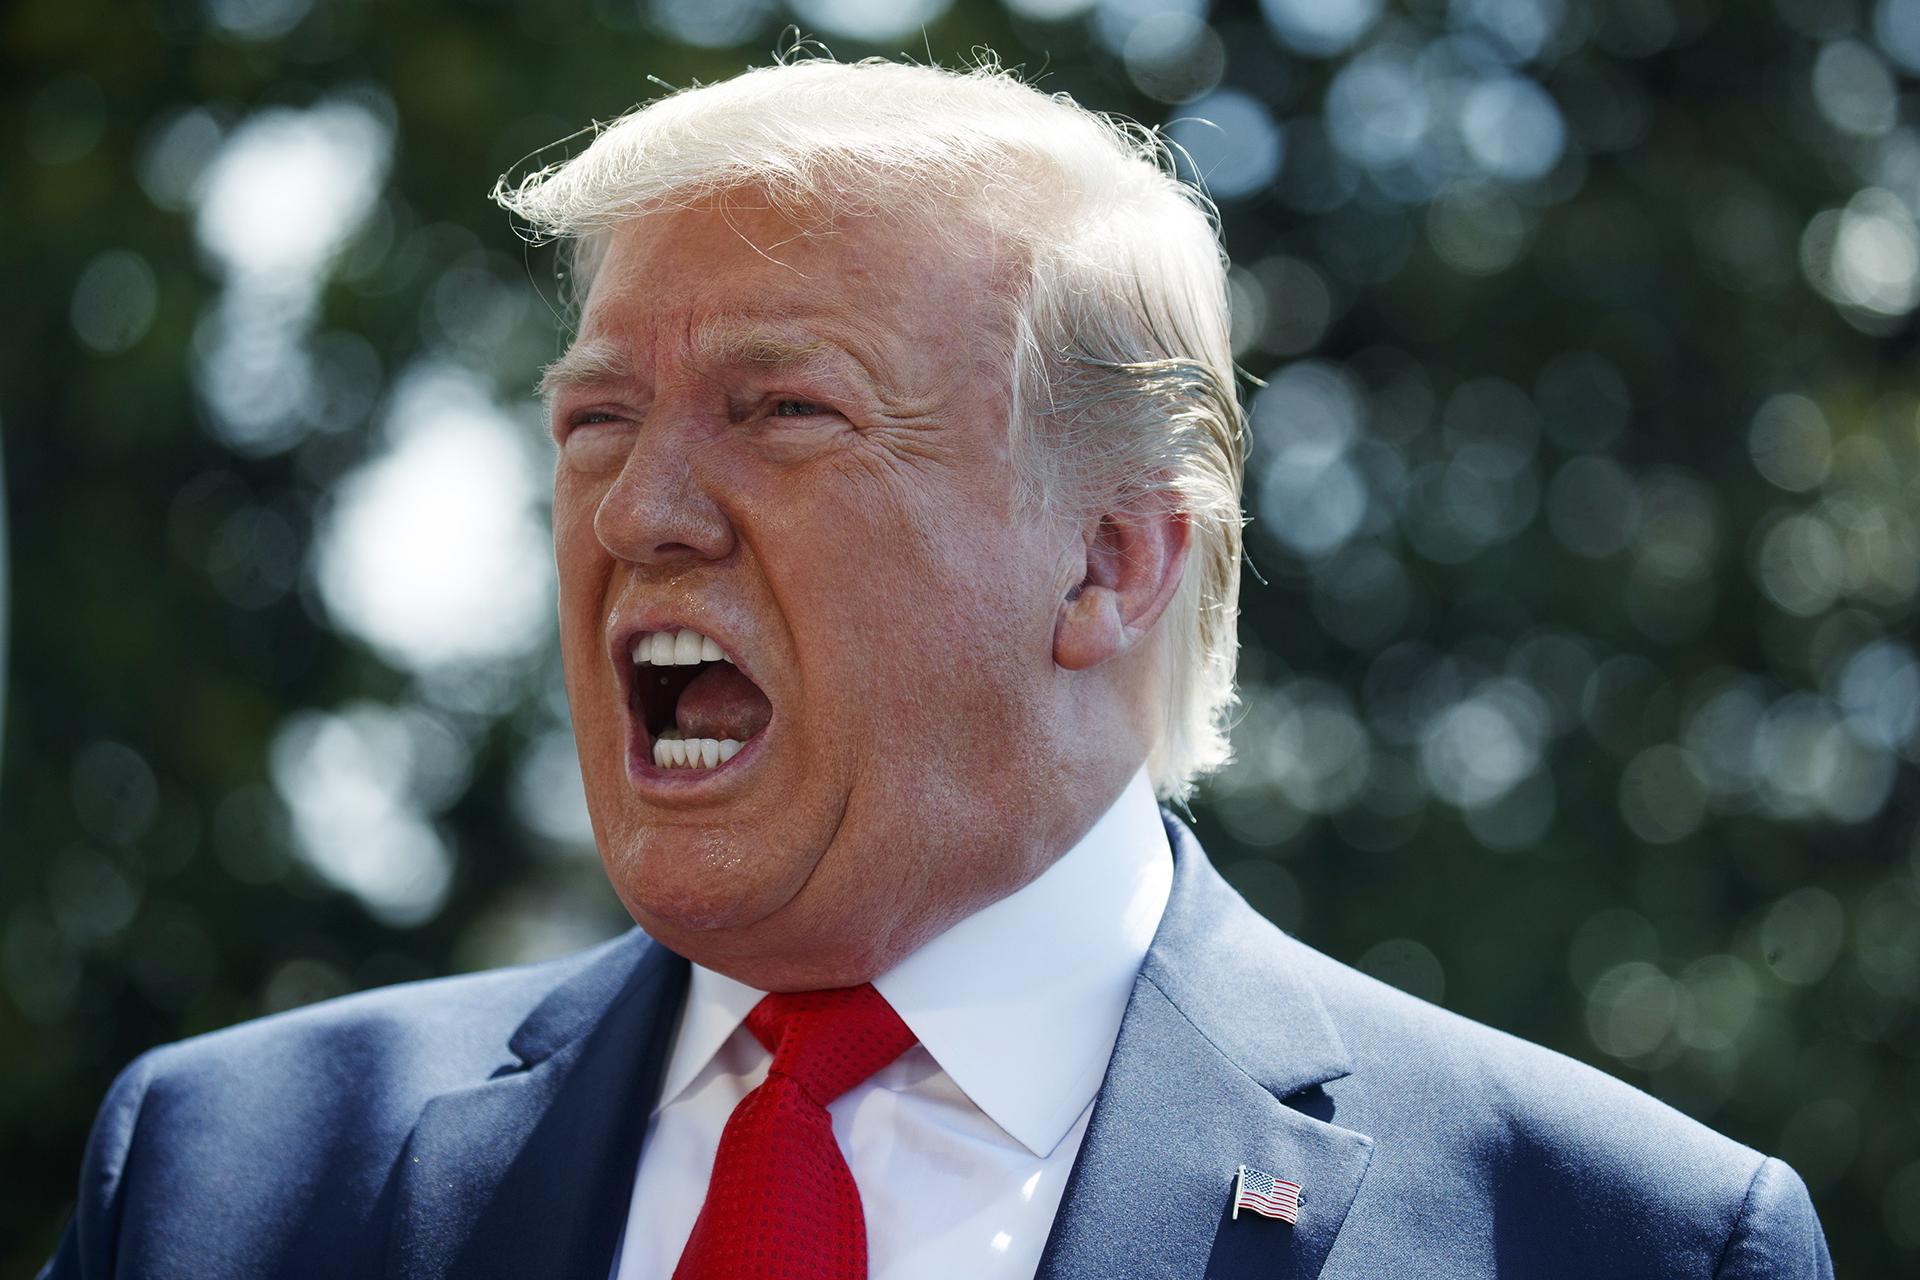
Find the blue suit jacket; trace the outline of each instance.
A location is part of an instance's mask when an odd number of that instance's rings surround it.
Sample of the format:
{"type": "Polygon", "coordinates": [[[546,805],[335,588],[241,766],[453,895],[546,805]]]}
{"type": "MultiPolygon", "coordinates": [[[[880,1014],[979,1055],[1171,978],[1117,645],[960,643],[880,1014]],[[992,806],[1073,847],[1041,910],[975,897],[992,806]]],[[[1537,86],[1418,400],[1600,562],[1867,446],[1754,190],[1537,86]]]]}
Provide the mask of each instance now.
{"type": "MultiPolygon", "coordinates": [[[[1328,959],[1274,929],[1217,876],[1187,829],[1168,820],[1177,866],[1168,910],[1144,963],[1038,1273],[1046,1280],[1101,1277],[1831,1277],[1826,1245],[1803,1184],[1789,1168],[1722,1137],[1604,1074],[1422,1003],[1328,959]],[[1243,1163],[1302,1184],[1304,1201],[1297,1226],[1229,1210],[1235,1168],[1243,1163]]],[[[76,1217],[46,1273],[54,1276],[605,1277],[626,1215],[638,1150],[687,985],[688,964],[636,932],[566,961],[370,992],[168,1046],[137,1059],[111,1088],[88,1147],[76,1217]]]]}

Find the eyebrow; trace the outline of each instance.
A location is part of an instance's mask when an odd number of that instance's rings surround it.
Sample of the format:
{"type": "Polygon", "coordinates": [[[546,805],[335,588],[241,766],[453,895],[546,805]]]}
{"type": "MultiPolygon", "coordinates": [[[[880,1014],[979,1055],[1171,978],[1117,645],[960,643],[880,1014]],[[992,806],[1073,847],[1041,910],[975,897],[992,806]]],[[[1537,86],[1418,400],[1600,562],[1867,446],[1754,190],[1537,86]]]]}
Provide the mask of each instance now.
{"type": "Polygon", "coordinates": [[[774,368],[801,364],[825,355],[848,354],[842,347],[818,338],[798,339],[750,322],[716,321],[696,332],[694,346],[702,358],[717,365],[774,368]]]}
{"type": "Polygon", "coordinates": [[[627,351],[608,339],[597,338],[574,343],[559,357],[544,368],[536,386],[537,395],[549,405],[561,393],[581,386],[631,380],[637,370],[627,351]]]}
{"type": "MultiPolygon", "coordinates": [[[[723,318],[706,323],[694,332],[693,347],[702,363],[725,367],[784,368],[836,357],[852,360],[864,372],[869,367],[856,351],[840,344],[819,338],[797,338],[754,322],[723,318]]],[[[577,342],[543,370],[535,391],[549,405],[558,394],[584,386],[636,380],[638,369],[627,349],[607,338],[595,338],[577,342]]]]}

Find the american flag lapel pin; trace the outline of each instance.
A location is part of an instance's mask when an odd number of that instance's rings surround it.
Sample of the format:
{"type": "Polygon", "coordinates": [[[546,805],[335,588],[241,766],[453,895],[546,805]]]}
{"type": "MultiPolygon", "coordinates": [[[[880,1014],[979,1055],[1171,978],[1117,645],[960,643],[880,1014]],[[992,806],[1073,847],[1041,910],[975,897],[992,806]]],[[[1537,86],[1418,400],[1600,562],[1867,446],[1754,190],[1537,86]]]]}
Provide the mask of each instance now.
{"type": "Polygon", "coordinates": [[[1237,1219],[1241,1208],[1295,1225],[1302,1200],[1301,1185],[1241,1164],[1238,1168],[1231,1217],[1237,1219]]]}

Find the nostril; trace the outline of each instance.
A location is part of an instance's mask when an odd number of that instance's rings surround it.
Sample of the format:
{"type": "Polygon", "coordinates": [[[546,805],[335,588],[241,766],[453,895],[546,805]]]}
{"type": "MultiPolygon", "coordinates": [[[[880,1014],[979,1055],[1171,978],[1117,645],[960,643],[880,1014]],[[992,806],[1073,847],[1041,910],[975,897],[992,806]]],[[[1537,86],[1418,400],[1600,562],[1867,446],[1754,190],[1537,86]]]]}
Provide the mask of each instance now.
{"type": "Polygon", "coordinates": [[[599,543],[616,558],[630,562],[670,564],[725,557],[734,545],[734,533],[726,516],[705,489],[685,478],[676,478],[671,467],[653,468],[634,461],[642,454],[639,450],[600,497],[592,523],[599,543]]]}

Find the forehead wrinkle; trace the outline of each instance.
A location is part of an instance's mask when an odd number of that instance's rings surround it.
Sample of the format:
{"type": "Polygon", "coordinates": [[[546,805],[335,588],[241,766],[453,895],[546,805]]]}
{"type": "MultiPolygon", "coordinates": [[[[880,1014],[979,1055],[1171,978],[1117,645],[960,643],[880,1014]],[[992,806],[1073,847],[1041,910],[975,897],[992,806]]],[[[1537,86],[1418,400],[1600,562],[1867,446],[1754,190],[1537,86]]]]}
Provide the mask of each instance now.
{"type": "Polygon", "coordinates": [[[851,360],[869,387],[885,399],[891,393],[912,394],[925,388],[900,386],[901,379],[909,373],[909,363],[897,358],[889,359],[886,335],[870,323],[859,308],[851,306],[824,310],[809,310],[772,325],[750,313],[717,315],[694,326],[690,336],[696,357],[715,367],[778,369],[851,360]]]}

